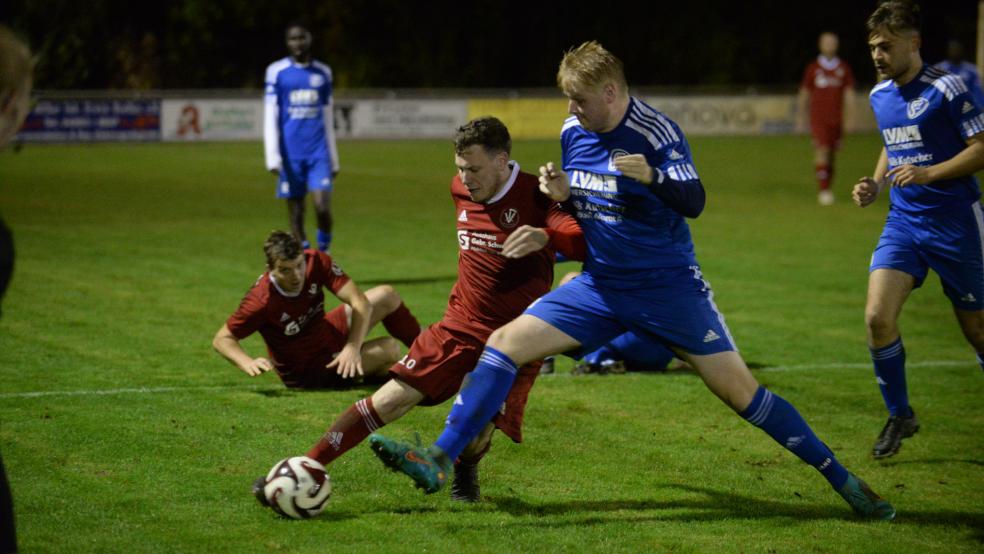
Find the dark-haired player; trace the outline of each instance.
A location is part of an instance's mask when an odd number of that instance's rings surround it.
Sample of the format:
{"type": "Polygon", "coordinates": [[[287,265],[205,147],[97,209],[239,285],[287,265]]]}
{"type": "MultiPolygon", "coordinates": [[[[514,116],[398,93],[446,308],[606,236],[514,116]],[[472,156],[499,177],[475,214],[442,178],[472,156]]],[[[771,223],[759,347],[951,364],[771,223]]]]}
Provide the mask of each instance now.
{"type": "Polygon", "coordinates": [[[380,378],[401,353],[394,337],[409,346],[420,332],[419,324],[392,287],[385,285],[362,292],[328,254],[312,249],[303,249],[295,237],[282,231],[273,231],[264,244],[267,268],[243,299],[239,307],[214,336],[213,345],[218,352],[245,373],[253,377],[274,369],[286,386],[297,388],[332,388],[350,385],[357,377],[380,378]],[[267,345],[270,358],[254,357],[245,352],[239,342],[255,332],[259,332],[267,345]],[[391,336],[365,341],[367,331],[381,321],[391,336]],[[325,314],[325,288],[342,301],[341,305],[325,314]]]}
{"type": "Polygon", "coordinates": [[[818,188],[818,202],[822,205],[831,205],[835,198],[831,188],[833,178],[835,153],[839,148],[844,128],[850,126],[853,120],[854,102],[854,77],[850,66],[837,56],[839,39],[833,32],[824,32],[818,38],[819,55],[816,60],[810,63],[804,71],[798,97],[799,126],[803,128],[808,117],[814,145],[814,165],[818,188]]]}
{"type": "Polygon", "coordinates": [[[873,456],[880,459],[898,453],[902,439],[912,436],[920,426],[909,403],[905,371],[905,352],[897,321],[909,293],[922,284],[930,268],[938,274],[965,337],[976,352],[979,364],[984,368],[984,222],[975,172],[984,169],[984,116],[961,78],[924,64],[921,58],[918,7],[908,2],[892,1],[881,4],[867,20],[869,48],[881,82],[871,90],[870,99],[884,144],[872,176],[861,179],[854,187],[853,199],[861,208],[872,203],[883,190],[890,188],[890,208],[883,232],[871,259],[865,316],[868,342],[876,376],[889,416],[872,449],[873,456]]]}
{"type": "Polygon", "coordinates": [[[286,198],[290,225],[295,237],[308,247],[304,225],[305,197],[310,191],[317,222],[317,246],[319,250],[328,252],[332,238],[331,194],[334,180],[340,169],[334,130],[332,94],[333,89],[332,72],[329,66],[312,58],[311,49],[312,37],[310,32],[302,23],[293,23],[286,28],[286,45],[290,55],[269,65],[265,77],[264,126],[265,162],[267,170],[278,176],[277,198],[286,198]]]}
{"type": "Polygon", "coordinates": [[[370,437],[370,445],[385,464],[408,474],[428,494],[443,488],[447,468],[465,445],[486,425],[504,400],[521,365],[550,354],[589,351],[630,330],[670,346],[696,370],[710,390],[736,412],[821,473],[858,514],[868,518],[892,519],[895,510],[842,465],[791,404],[759,384],[743,361],[697,263],[689,228],[684,218],[701,214],[706,196],[682,130],[663,115],[629,94],[621,62],[594,40],[565,53],[558,74],[558,84],[569,100],[570,116],[561,130],[562,171],[550,163],[541,168],[540,186],[553,200],[571,200],[588,246],[583,274],[542,297],[520,316],[491,334],[475,369],[471,373],[453,405],[443,433],[431,447],[419,448],[397,442],[377,434],[370,437]]]}
{"type": "MultiPolygon", "coordinates": [[[[529,304],[550,290],[553,279],[554,250],[559,248],[572,258],[584,259],[584,239],[573,218],[539,191],[537,177],[521,171],[517,162],[510,160],[511,142],[507,127],[498,119],[486,117],[471,121],[457,129],[454,139],[454,161],[458,171],[450,184],[459,250],[458,279],[452,290],[443,319],[424,330],[411,346],[409,353],[390,369],[392,378],[371,396],[358,401],[337,417],[321,439],[306,455],[326,465],[364,440],[372,432],[400,418],[416,405],[432,406],[444,402],[457,393],[466,374],[474,367],[491,332],[523,312],[529,304]]],[[[537,375],[539,363],[530,363],[519,369],[517,380],[492,419],[457,457],[451,498],[464,501],[479,501],[478,464],[490,447],[491,436],[496,426],[517,443],[522,440],[521,425],[527,396],[537,375]]]]}

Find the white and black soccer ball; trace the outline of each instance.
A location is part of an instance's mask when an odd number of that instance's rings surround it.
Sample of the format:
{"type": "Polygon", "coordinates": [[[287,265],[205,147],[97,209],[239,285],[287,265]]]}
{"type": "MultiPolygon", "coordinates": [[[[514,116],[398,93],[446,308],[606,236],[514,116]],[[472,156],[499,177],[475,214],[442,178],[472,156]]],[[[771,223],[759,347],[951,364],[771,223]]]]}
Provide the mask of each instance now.
{"type": "Polygon", "coordinates": [[[283,516],[295,519],[307,519],[318,515],[324,510],[331,495],[332,489],[330,478],[325,468],[320,462],[305,456],[298,456],[282,460],[275,464],[268,474],[254,485],[254,493],[261,502],[283,516]]]}

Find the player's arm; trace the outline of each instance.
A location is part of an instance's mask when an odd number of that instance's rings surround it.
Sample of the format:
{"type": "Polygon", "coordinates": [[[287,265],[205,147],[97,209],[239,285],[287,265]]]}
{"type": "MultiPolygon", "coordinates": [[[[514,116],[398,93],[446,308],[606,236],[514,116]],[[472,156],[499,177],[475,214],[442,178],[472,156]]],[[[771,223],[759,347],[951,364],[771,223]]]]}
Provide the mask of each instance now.
{"type": "Polygon", "coordinates": [[[574,218],[569,214],[563,211],[559,205],[555,204],[549,208],[545,227],[536,227],[525,225],[518,228],[507,237],[503,244],[502,255],[508,258],[519,258],[540,250],[548,245],[560,252],[569,259],[583,261],[586,256],[587,245],[582,231],[574,218]]]}
{"type": "Polygon", "coordinates": [[[843,93],[843,130],[848,133],[854,132],[855,128],[856,98],[854,88],[851,86],[845,86],[843,93]]]}
{"type": "Polygon", "coordinates": [[[334,105],[332,97],[328,96],[328,101],[323,108],[323,120],[332,168],[332,177],[336,177],[340,170],[340,163],[338,155],[334,122],[334,105]]]}
{"type": "Polygon", "coordinates": [[[279,112],[278,97],[276,91],[276,76],[272,70],[268,69],[265,95],[264,100],[264,149],[266,170],[279,175],[282,165],[282,160],[279,148],[279,112]]]}
{"type": "Polygon", "coordinates": [[[798,133],[805,133],[808,126],[808,110],[810,93],[808,88],[804,86],[801,86],[798,92],[796,102],[796,114],[795,131],[798,133]]]}
{"type": "Polygon", "coordinates": [[[235,336],[225,323],[216,333],[212,342],[213,348],[221,355],[249,376],[256,376],[273,369],[272,363],[267,359],[262,357],[254,358],[244,351],[240,343],[240,339],[235,336]]]}
{"type": "Polygon", "coordinates": [[[330,369],[334,368],[342,378],[352,378],[363,374],[361,351],[362,346],[369,329],[372,307],[366,296],[357,286],[354,281],[350,280],[340,289],[334,293],[341,301],[350,306],[352,311],[348,337],[345,345],[340,353],[326,367],[330,369]]]}
{"type": "Polygon", "coordinates": [[[852,193],[852,197],[855,203],[860,207],[865,207],[875,201],[883,188],[889,184],[886,176],[888,169],[888,160],[887,153],[884,146],[881,151],[872,177],[862,177],[854,187],[852,193]]]}
{"type": "Polygon", "coordinates": [[[686,217],[695,218],[702,212],[706,202],[706,195],[703,185],[699,178],[685,180],[677,180],[661,170],[650,166],[644,155],[640,154],[633,154],[616,158],[613,165],[625,176],[636,180],[645,185],[658,197],[671,208],[686,217]]]}
{"type": "Polygon", "coordinates": [[[923,185],[974,174],[984,168],[984,133],[979,133],[966,140],[968,146],[955,156],[943,162],[928,166],[919,166],[908,164],[896,167],[886,173],[886,177],[896,186],[923,185]]]}

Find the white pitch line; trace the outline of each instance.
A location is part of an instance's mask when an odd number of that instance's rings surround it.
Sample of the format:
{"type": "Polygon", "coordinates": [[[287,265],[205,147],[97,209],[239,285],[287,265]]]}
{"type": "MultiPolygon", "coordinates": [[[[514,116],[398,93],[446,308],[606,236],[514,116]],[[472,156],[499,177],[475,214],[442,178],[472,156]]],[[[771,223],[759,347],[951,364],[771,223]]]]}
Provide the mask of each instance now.
{"type": "MultiPolygon", "coordinates": [[[[239,390],[250,391],[267,388],[276,384],[265,385],[229,385],[195,386],[139,387],[108,389],[99,389],[67,391],[36,391],[12,393],[0,393],[0,399],[49,397],[54,396],[97,396],[135,394],[145,394],[175,392],[216,391],[234,391],[239,390]]],[[[755,369],[754,372],[776,372],[810,370],[843,369],[867,369],[872,367],[870,363],[838,363],[802,364],[783,366],[771,366],[755,369]]],[[[908,368],[952,367],[973,365],[973,361],[940,360],[906,363],[908,368]]],[[[542,377],[550,377],[571,376],[570,372],[563,374],[551,374],[542,377]]]]}

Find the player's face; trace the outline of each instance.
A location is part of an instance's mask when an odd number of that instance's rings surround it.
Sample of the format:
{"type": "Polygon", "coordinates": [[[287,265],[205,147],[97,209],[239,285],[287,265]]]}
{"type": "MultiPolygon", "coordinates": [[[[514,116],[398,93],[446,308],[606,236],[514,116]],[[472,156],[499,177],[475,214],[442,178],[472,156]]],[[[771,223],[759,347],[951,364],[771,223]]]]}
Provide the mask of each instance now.
{"type": "Polygon", "coordinates": [[[458,170],[458,176],[469,192],[472,201],[481,203],[487,201],[497,193],[505,182],[503,178],[508,165],[508,154],[501,152],[491,157],[482,145],[471,145],[462,152],[455,155],[455,164],[458,170]]]}
{"type": "Polygon", "coordinates": [[[912,67],[914,53],[918,51],[918,34],[906,32],[897,35],[885,30],[879,30],[870,34],[868,42],[870,52],[878,77],[883,80],[888,79],[897,80],[909,72],[912,67]]]}
{"type": "Polygon", "coordinates": [[[831,58],[837,55],[839,44],[839,40],[836,34],[830,33],[824,33],[820,35],[818,47],[821,54],[826,57],[831,58]]]}
{"type": "Polygon", "coordinates": [[[269,268],[271,273],[276,280],[278,285],[287,293],[296,293],[300,291],[303,285],[306,268],[306,261],[303,253],[293,260],[277,259],[273,267],[269,268]]]}
{"type": "Polygon", "coordinates": [[[305,29],[301,27],[293,27],[288,30],[286,40],[288,51],[291,57],[302,60],[308,57],[310,51],[312,39],[311,34],[305,29]]]}
{"type": "Polygon", "coordinates": [[[568,111],[577,118],[584,129],[595,132],[608,132],[619,122],[612,123],[612,109],[614,97],[614,89],[612,85],[606,85],[594,87],[580,85],[573,83],[565,83],[563,90],[569,101],[568,111]]]}

